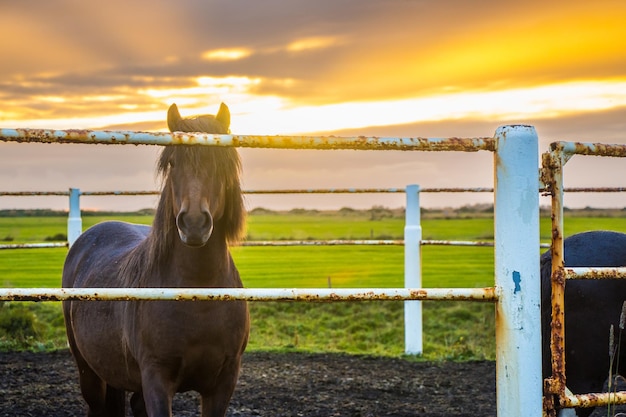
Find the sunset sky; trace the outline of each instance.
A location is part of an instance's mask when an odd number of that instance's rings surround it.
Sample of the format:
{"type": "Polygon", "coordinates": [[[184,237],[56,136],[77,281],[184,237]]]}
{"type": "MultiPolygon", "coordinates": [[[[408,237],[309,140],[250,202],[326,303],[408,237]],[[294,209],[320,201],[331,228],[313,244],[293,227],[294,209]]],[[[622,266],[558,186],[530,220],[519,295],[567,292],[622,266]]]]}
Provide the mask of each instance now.
{"type": "MultiPolygon", "coordinates": [[[[555,139],[626,144],[626,1],[578,1],[348,0],[182,1],[151,0],[91,2],[75,0],[0,0],[0,127],[166,130],[165,118],[168,105],[177,102],[183,116],[216,112],[221,101],[230,106],[233,134],[312,134],[450,137],[492,136],[497,126],[523,122],[537,127],[542,151],[555,139]]],[[[294,151],[242,149],[244,189],[376,187],[401,187],[414,182],[426,187],[489,187],[493,185],[492,154],[332,151],[294,151]]],[[[65,190],[71,186],[85,190],[151,190],[159,187],[153,172],[158,149],[151,147],[63,145],[0,143],[0,191],[65,190]]],[[[304,196],[248,197],[248,207],[369,207],[373,205],[402,206],[403,196],[362,196],[304,196]]],[[[626,161],[576,157],[566,167],[566,186],[626,186],[626,161]]],[[[83,207],[118,209],[151,207],[153,198],[83,198],[83,207]]],[[[568,197],[565,205],[626,207],[626,195],[579,194],[568,197]]],[[[490,195],[423,195],[424,206],[439,207],[490,201],[490,195]]],[[[0,198],[0,207],[67,207],[64,198],[0,198]]]]}

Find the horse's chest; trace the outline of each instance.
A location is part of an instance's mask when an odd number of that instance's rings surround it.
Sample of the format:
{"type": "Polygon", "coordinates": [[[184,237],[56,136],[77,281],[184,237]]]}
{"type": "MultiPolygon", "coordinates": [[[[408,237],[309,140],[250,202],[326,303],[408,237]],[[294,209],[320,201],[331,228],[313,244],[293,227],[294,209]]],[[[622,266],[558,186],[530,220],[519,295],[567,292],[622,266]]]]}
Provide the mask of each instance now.
{"type": "Polygon", "coordinates": [[[163,355],[174,354],[178,356],[194,354],[201,355],[216,349],[235,350],[240,346],[240,339],[244,337],[240,324],[248,318],[245,306],[240,303],[200,302],[155,302],[144,304],[149,310],[140,315],[139,331],[132,332],[142,339],[135,341],[154,351],[163,351],[163,355]]]}

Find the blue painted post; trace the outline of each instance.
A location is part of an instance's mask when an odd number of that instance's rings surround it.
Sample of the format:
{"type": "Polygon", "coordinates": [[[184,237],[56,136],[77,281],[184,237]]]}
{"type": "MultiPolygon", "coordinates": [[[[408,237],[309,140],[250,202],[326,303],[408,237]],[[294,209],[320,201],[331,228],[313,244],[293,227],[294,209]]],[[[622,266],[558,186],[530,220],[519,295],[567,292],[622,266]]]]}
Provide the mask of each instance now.
{"type": "MultiPolygon", "coordinates": [[[[406,188],[406,201],[405,224],[404,232],[405,288],[422,288],[421,275],[421,250],[422,230],[420,222],[420,208],[419,195],[420,189],[419,185],[408,185],[406,188]]],[[[423,353],[422,327],[422,308],[421,301],[405,301],[404,307],[405,319],[405,354],[420,355],[423,353]]]]}
{"type": "Polygon", "coordinates": [[[67,235],[70,248],[72,245],[82,232],[82,222],[80,206],[80,189],[70,188],[69,195],[69,211],[68,218],[67,235]]]}
{"type": "Polygon", "coordinates": [[[538,138],[534,127],[521,125],[499,127],[496,131],[495,174],[495,285],[498,297],[496,305],[496,357],[497,389],[497,415],[511,417],[542,416],[542,384],[540,303],[539,238],[539,197],[538,138]]]}

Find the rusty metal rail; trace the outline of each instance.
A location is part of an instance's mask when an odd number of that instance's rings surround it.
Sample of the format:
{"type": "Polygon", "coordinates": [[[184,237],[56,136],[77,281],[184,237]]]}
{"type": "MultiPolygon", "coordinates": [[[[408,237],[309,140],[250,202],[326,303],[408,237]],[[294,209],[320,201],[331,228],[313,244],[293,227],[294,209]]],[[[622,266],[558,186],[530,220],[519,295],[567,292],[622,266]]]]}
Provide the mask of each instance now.
{"type": "Polygon", "coordinates": [[[563,271],[565,279],[621,279],[626,278],[626,267],[611,268],[587,267],[583,267],[569,268],[565,267],[563,271]]]}
{"type": "MultiPolygon", "coordinates": [[[[275,194],[273,195],[290,194],[368,194],[391,193],[406,193],[404,188],[323,188],[321,189],[278,189],[256,190],[242,190],[244,194],[256,195],[275,194]]],[[[420,189],[420,193],[489,193],[493,192],[493,188],[487,187],[425,187],[420,189]]],[[[155,190],[153,191],[81,191],[81,196],[122,196],[145,195],[159,195],[160,191],[155,190]]],[[[0,196],[18,196],[22,197],[37,196],[70,196],[70,191],[0,191],[0,196]]],[[[564,192],[603,193],[626,192],[626,187],[565,187],[564,192]]],[[[539,191],[545,191],[543,188],[539,191]]]]}
{"type": "MultiPolygon", "coordinates": [[[[261,247],[276,246],[280,247],[297,246],[399,246],[403,246],[405,241],[401,239],[391,240],[338,240],[289,240],[257,241],[243,241],[236,246],[249,247],[261,247]]],[[[463,246],[486,247],[491,247],[495,246],[494,241],[468,241],[446,240],[420,240],[421,246],[463,246]]],[[[38,249],[68,247],[68,242],[58,242],[56,243],[35,243],[13,244],[0,244],[0,250],[17,249],[38,249]]],[[[550,248],[550,243],[541,243],[540,248],[550,248]]]]}
{"type": "Polygon", "coordinates": [[[389,246],[400,246],[404,245],[404,240],[341,240],[283,240],[261,241],[245,241],[240,243],[239,246],[250,247],[284,246],[362,246],[369,245],[376,246],[374,245],[389,246]]]}
{"type": "MultiPolygon", "coordinates": [[[[611,404],[626,404],[626,391],[617,391],[619,392],[603,393],[573,394],[569,394],[562,397],[560,404],[561,407],[572,408],[576,407],[581,408],[587,408],[611,404]]],[[[619,417],[619,414],[615,415],[619,417]]]]}
{"type": "Polygon", "coordinates": [[[550,149],[551,153],[565,155],[569,156],[574,155],[587,155],[611,157],[626,157],[626,145],[622,144],[589,143],[585,142],[570,142],[561,141],[557,142],[550,143],[550,149]]]}
{"type": "Polygon", "coordinates": [[[252,301],[351,301],[366,300],[387,301],[432,300],[476,301],[493,302],[497,301],[496,289],[492,287],[484,288],[421,288],[417,289],[407,288],[339,288],[335,289],[323,288],[302,289],[298,288],[285,289],[257,288],[253,289],[237,288],[79,288],[20,288],[0,289],[0,301],[57,301],[74,300],[127,301],[150,300],[227,301],[239,300],[252,301]]]}
{"type": "MultiPolygon", "coordinates": [[[[401,246],[405,244],[404,240],[399,239],[397,240],[300,240],[256,241],[243,241],[240,246],[252,247],[259,246],[348,246],[371,245],[394,246],[401,246]]],[[[491,241],[464,241],[442,240],[421,240],[420,245],[451,246],[470,246],[493,247],[494,243],[491,241]]]]}
{"type": "Polygon", "coordinates": [[[46,243],[34,243],[12,244],[0,244],[0,250],[21,249],[32,249],[53,248],[58,248],[65,247],[63,248],[69,247],[69,242],[48,242],[46,243]]]}
{"type": "MultiPolygon", "coordinates": [[[[564,264],[564,209],[563,202],[564,192],[571,190],[563,188],[563,167],[573,155],[590,155],[610,157],[626,157],[626,145],[576,142],[555,142],[550,145],[550,151],[542,155],[541,181],[545,184],[547,192],[551,195],[552,216],[552,241],[551,245],[552,261],[551,338],[550,342],[552,370],[552,375],[544,381],[544,415],[556,416],[557,408],[590,407],[609,404],[609,399],[612,404],[626,403],[626,392],[612,393],[595,393],[574,395],[568,392],[566,385],[565,360],[565,310],[564,299],[566,279],[614,279],[626,277],[626,268],[567,268],[564,264]]],[[[594,192],[624,192],[623,187],[593,189],[594,192]]],[[[579,188],[574,191],[587,192],[589,188],[579,188]]]]}
{"type": "Polygon", "coordinates": [[[291,149],[305,149],[336,150],[343,149],[425,151],[456,151],[473,152],[481,150],[495,151],[495,140],[491,137],[466,138],[378,137],[290,136],[276,136],[244,135],[168,132],[105,131],[75,129],[65,130],[43,129],[6,129],[0,129],[0,141],[8,141],[32,143],[69,143],[159,145],[196,145],[291,149]]]}

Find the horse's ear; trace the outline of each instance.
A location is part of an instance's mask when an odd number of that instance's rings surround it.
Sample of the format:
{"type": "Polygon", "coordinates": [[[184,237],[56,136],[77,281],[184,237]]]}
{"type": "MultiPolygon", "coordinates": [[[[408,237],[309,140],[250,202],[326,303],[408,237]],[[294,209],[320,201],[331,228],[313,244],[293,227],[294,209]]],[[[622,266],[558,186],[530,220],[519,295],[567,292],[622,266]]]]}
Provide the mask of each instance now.
{"type": "Polygon", "coordinates": [[[216,120],[220,122],[224,127],[227,131],[229,129],[230,125],[230,112],[228,107],[223,103],[221,103],[219,110],[216,116],[216,120]]]}
{"type": "Polygon", "coordinates": [[[177,106],[176,104],[172,104],[168,110],[167,119],[168,127],[171,132],[178,130],[178,127],[179,123],[182,119],[177,106]]]}

